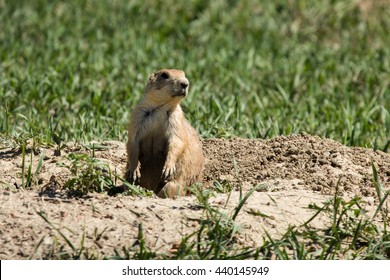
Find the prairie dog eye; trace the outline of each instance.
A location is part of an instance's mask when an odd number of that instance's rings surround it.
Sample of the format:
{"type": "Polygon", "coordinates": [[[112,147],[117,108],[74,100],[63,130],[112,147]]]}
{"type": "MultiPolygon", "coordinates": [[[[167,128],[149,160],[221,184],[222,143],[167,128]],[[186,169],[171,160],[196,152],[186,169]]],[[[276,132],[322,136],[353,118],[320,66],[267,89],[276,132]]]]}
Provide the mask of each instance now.
{"type": "Polygon", "coordinates": [[[162,77],[164,79],[168,79],[169,77],[169,75],[165,72],[164,72],[159,76],[162,77]]]}

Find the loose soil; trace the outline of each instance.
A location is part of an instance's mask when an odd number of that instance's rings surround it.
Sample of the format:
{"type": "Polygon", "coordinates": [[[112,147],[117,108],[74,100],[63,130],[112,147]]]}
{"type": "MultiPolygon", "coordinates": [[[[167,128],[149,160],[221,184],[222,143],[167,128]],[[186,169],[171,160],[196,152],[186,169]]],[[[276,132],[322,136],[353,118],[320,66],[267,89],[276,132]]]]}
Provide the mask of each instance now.
{"type": "MultiPolygon", "coordinates": [[[[36,169],[41,153],[44,153],[43,164],[36,179],[37,184],[28,189],[21,189],[22,154],[20,150],[8,148],[0,150],[0,259],[44,258],[56,242],[66,245],[57,228],[77,247],[85,234],[84,247],[98,256],[113,256],[115,248],[120,250],[124,246],[130,248],[137,245],[138,225],[142,223],[147,245],[154,250],[164,252],[174,251],[182,237],[198,228],[197,219],[204,218],[205,214],[194,195],[172,199],[162,199],[155,197],[134,197],[121,194],[114,196],[96,193],[82,197],[67,197],[61,187],[72,175],[63,164],[68,164],[67,156],[71,153],[93,153],[90,149],[80,145],[70,144],[58,151],[48,148],[38,148],[33,153],[32,171],[36,169]],[[49,225],[37,212],[44,213],[53,226],[49,225]]],[[[234,138],[230,139],[208,139],[203,141],[204,151],[207,159],[203,187],[215,190],[215,184],[232,189],[231,194],[216,192],[210,200],[211,205],[227,213],[232,213],[239,200],[240,192],[246,193],[254,186],[260,186],[258,191],[254,192],[245,204],[236,220],[240,227],[237,242],[245,246],[260,246],[265,229],[276,239],[290,225],[298,225],[310,218],[315,213],[307,206],[314,203],[320,206],[334,195],[336,190],[346,198],[361,196],[368,210],[373,209],[377,202],[371,163],[375,165],[381,182],[386,188],[390,188],[390,154],[363,148],[347,147],[331,140],[305,134],[287,136],[282,136],[267,140],[234,138]]],[[[108,148],[94,150],[95,157],[109,164],[111,170],[121,174],[125,165],[126,155],[125,144],[117,141],[100,143],[108,148]]],[[[312,221],[312,226],[320,228],[327,222],[320,216],[312,221]]],[[[27,151],[25,166],[29,166],[31,151],[27,151]]]]}

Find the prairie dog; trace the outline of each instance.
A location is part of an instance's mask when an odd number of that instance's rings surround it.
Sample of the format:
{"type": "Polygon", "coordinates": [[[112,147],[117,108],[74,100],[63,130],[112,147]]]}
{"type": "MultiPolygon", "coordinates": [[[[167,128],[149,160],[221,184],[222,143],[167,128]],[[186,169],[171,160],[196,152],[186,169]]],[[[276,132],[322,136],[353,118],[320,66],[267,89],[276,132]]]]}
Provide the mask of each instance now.
{"type": "Polygon", "coordinates": [[[179,104],[188,93],[189,83],[183,71],[172,69],[162,69],[151,75],[146,86],[143,98],[133,111],[128,129],[127,162],[125,178],[128,182],[137,184],[156,193],[160,197],[167,197],[172,198],[186,193],[185,187],[193,184],[201,179],[205,161],[202,149],[202,145],[195,130],[186,119],[179,104]]]}

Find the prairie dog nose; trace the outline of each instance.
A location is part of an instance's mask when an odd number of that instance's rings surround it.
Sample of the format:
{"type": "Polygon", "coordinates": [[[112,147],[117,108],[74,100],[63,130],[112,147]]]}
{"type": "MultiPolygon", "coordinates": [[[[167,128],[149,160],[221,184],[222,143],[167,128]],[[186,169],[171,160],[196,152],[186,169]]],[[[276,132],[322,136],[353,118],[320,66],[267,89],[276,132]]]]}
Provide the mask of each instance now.
{"type": "Polygon", "coordinates": [[[182,79],[180,83],[182,88],[185,89],[189,86],[189,83],[187,79],[183,80],[182,79]]]}

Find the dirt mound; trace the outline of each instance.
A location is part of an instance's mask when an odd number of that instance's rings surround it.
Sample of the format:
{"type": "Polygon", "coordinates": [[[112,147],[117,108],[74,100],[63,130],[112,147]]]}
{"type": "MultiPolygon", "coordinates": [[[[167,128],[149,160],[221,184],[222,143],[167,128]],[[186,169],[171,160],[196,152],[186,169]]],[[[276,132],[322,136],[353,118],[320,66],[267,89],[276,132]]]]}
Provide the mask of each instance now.
{"type": "Polygon", "coordinates": [[[236,184],[241,183],[248,186],[252,186],[262,183],[268,183],[270,190],[291,189],[300,189],[317,191],[323,194],[333,194],[337,183],[341,192],[353,195],[368,196],[375,196],[371,163],[372,161],[375,165],[382,180],[385,185],[390,183],[390,155],[382,152],[378,152],[368,149],[347,147],[331,140],[305,134],[274,138],[270,140],[246,139],[235,138],[230,140],[216,139],[209,139],[204,142],[204,147],[208,160],[205,176],[207,181],[215,179],[220,180],[228,180],[236,184]],[[287,180],[290,184],[282,184],[287,180]]]}
{"type": "MultiPolygon", "coordinates": [[[[66,156],[72,153],[94,153],[95,157],[108,163],[114,172],[121,173],[125,165],[126,152],[124,142],[108,141],[96,146],[93,150],[84,146],[69,144],[60,151],[43,147],[32,154],[32,171],[35,170],[42,154],[43,163],[36,180],[37,186],[32,189],[24,190],[20,189],[21,183],[22,155],[20,151],[5,148],[0,153],[0,253],[0,259],[42,258],[61,237],[55,227],[65,234],[75,245],[79,244],[85,233],[85,247],[99,255],[113,255],[114,248],[130,247],[135,244],[138,233],[138,225],[142,222],[148,246],[160,250],[171,250],[181,240],[182,236],[191,232],[199,226],[196,220],[204,215],[196,198],[191,196],[174,199],[160,199],[153,197],[108,196],[104,194],[93,194],[87,198],[66,198],[54,195],[71,176],[66,156]],[[43,213],[53,225],[52,227],[36,213],[43,213]],[[34,250],[40,242],[39,249],[34,250]]],[[[231,194],[216,192],[210,199],[210,204],[230,214],[239,201],[240,188],[245,192],[254,186],[261,185],[261,191],[252,193],[236,220],[241,226],[238,242],[250,246],[259,245],[264,229],[275,236],[281,233],[290,225],[299,224],[312,216],[313,211],[306,207],[311,203],[321,204],[333,194],[338,183],[339,191],[345,196],[351,197],[357,195],[362,196],[369,206],[375,199],[371,161],[378,170],[379,179],[385,187],[390,185],[390,155],[368,149],[347,147],[328,139],[302,134],[265,140],[236,138],[227,140],[221,139],[208,139],[203,141],[204,149],[207,161],[204,179],[204,187],[213,187],[217,185],[230,186],[232,190],[231,194]],[[256,216],[252,213],[263,213],[256,216]]],[[[27,152],[24,165],[29,166],[30,156],[27,152]]],[[[313,222],[321,226],[321,216],[313,222]]]]}

